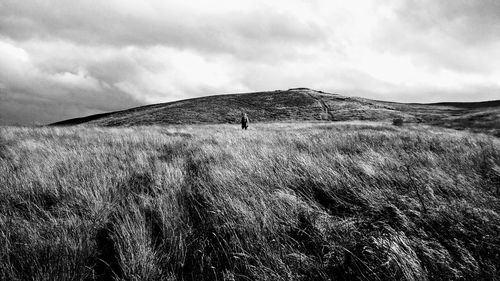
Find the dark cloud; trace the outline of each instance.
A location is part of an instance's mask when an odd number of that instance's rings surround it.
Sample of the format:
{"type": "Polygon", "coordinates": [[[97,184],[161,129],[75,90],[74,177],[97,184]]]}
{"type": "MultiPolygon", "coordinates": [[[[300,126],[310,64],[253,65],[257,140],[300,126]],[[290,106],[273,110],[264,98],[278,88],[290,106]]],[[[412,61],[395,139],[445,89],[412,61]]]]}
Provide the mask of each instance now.
{"type": "Polygon", "coordinates": [[[84,69],[82,63],[79,69],[69,63],[64,69],[57,66],[53,67],[41,67],[37,65],[25,50],[0,41],[0,91],[1,109],[0,123],[4,124],[11,123],[47,123],[78,116],[78,114],[87,114],[133,107],[144,103],[127,93],[122,91],[115,86],[97,78],[91,73],[84,69]]]}
{"type": "Polygon", "coordinates": [[[286,13],[257,6],[247,10],[239,10],[233,13],[197,13],[172,5],[171,9],[162,9],[162,15],[148,9],[145,14],[122,11],[111,5],[102,4],[98,1],[60,2],[44,1],[28,2],[12,0],[6,0],[0,4],[0,33],[16,40],[27,40],[35,38],[42,40],[60,39],[87,45],[138,46],[148,46],[163,45],[178,48],[186,48],[204,52],[229,53],[245,57],[273,52],[279,44],[283,51],[288,46],[298,47],[319,42],[325,38],[324,30],[313,21],[299,20],[286,13]]]}
{"type": "Polygon", "coordinates": [[[77,116],[84,116],[102,112],[102,111],[75,104],[72,102],[64,102],[51,100],[39,99],[35,96],[29,96],[29,99],[21,98],[17,95],[14,97],[10,96],[2,96],[0,99],[0,125],[42,125],[71,118],[77,116]]]}
{"type": "Polygon", "coordinates": [[[98,93],[80,90],[62,89],[55,89],[58,93],[54,95],[54,88],[37,88],[38,92],[34,93],[29,89],[4,88],[0,90],[0,124],[45,124],[80,116],[118,110],[142,105],[143,103],[133,98],[128,94],[113,88],[98,93]]]}

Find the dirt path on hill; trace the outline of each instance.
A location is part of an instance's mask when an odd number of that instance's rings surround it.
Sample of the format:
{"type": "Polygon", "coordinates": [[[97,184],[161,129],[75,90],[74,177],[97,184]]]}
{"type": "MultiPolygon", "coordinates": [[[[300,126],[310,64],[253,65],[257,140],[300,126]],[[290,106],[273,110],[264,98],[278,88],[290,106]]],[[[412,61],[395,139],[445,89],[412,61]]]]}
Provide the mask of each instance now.
{"type": "Polygon", "coordinates": [[[308,93],[309,96],[319,102],[322,107],[323,111],[329,116],[329,120],[333,120],[333,116],[329,107],[323,99],[310,93],[308,93]]]}

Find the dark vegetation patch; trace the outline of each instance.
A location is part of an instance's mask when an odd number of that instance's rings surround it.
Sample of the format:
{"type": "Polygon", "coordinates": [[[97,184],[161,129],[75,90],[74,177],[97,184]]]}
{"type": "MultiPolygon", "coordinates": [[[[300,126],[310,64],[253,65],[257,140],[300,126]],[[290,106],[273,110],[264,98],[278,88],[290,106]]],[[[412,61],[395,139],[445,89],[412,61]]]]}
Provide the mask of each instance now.
{"type": "Polygon", "coordinates": [[[123,188],[125,194],[131,193],[136,194],[145,194],[150,195],[154,194],[155,190],[153,174],[152,176],[150,173],[133,173],[129,178],[124,184],[123,188]]]}
{"type": "Polygon", "coordinates": [[[0,159],[7,159],[7,158],[9,155],[9,147],[11,147],[15,145],[15,141],[6,139],[5,137],[0,134],[0,159]]]}
{"type": "Polygon", "coordinates": [[[160,154],[158,158],[163,161],[167,162],[171,162],[172,161],[176,158],[182,157],[186,152],[189,148],[189,144],[187,142],[183,141],[177,141],[179,142],[174,142],[169,144],[163,145],[159,151],[160,154]]]}
{"type": "Polygon", "coordinates": [[[116,248],[115,242],[113,239],[113,229],[114,225],[111,223],[107,223],[107,224],[98,229],[97,230],[95,236],[96,248],[97,252],[95,258],[93,268],[96,280],[111,280],[116,277],[120,279],[123,275],[122,269],[120,267],[118,257],[119,254],[116,248]]]}
{"type": "Polygon", "coordinates": [[[394,120],[393,118],[392,124],[396,126],[402,126],[404,121],[403,120],[402,118],[395,118],[394,120]]]}

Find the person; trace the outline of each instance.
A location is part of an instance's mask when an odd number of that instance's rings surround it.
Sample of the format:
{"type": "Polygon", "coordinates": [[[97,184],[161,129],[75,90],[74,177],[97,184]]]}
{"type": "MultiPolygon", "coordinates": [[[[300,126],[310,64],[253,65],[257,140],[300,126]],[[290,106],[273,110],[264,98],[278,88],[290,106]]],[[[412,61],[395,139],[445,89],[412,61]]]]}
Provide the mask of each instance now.
{"type": "Polygon", "coordinates": [[[249,121],[249,119],[246,113],[243,113],[242,116],[241,121],[242,129],[243,129],[247,130],[249,121]]]}

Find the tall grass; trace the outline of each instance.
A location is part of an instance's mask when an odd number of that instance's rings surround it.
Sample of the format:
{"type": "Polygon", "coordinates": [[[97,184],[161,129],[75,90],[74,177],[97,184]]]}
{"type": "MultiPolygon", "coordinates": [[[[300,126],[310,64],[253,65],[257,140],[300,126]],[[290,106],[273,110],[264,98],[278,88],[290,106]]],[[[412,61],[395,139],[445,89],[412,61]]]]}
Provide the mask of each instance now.
{"type": "Polygon", "coordinates": [[[207,280],[428,280],[499,279],[500,241],[500,140],[489,136],[421,127],[401,127],[372,123],[347,123],[317,124],[255,124],[247,132],[228,125],[110,128],[30,128],[0,127],[0,280],[207,280]]]}

